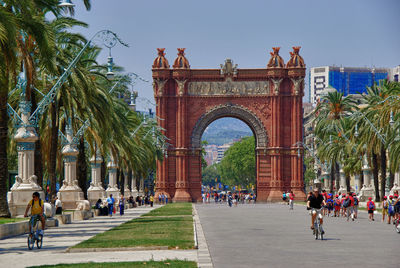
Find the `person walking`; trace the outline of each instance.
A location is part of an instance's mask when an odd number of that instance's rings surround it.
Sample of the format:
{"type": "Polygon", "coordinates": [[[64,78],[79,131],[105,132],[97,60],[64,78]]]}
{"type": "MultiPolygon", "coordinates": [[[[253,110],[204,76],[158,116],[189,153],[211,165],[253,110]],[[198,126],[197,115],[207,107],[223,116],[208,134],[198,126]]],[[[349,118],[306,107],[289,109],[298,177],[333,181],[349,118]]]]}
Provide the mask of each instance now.
{"type": "Polygon", "coordinates": [[[123,195],[121,194],[119,201],[120,216],[124,215],[124,211],[125,199],[123,195]]]}
{"type": "Polygon", "coordinates": [[[289,196],[289,210],[293,210],[293,205],[295,196],[293,192],[294,191],[290,191],[289,196]]]}
{"type": "Polygon", "coordinates": [[[55,214],[57,215],[61,215],[62,213],[62,204],[61,199],[60,201],[56,195],[55,200],[55,206],[56,210],[55,214]]]}
{"type": "Polygon", "coordinates": [[[385,222],[385,216],[388,215],[388,205],[387,196],[385,196],[383,197],[382,206],[382,222],[385,222]]]}
{"type": "Polygon", "coordinates": [[[114,199],[112,194],[111,193],[108,199],[107,197],[108,210],[109,216],[112,217],[113,210],[115,201],[115,199],[114,199]]]}
{"type": "Polygon", "coordinates": [[[358,212],[359,200],[356,194],[357,193],[353,193],[354,205],[353,212],[354,210],[354,219],[357,219],[358,215],[358,212]]]}
{"type": "Polygon", "coordinates": [[[150,200],[150,206],[153,207],[154,199],[153,195],[150,195],[149,202],[150,200]]]}
{"type": "Polygon", "coordinates": [[[392,223],[391,222],[392,216],[394,219],[395,213],[394,208],[394,204],[393,195],[389,195],[389,200],[387,201],[388,203],[388,224],[392,223]]]}
{"type": "Polygon", "coordinates": [[[354,199],[351,192],[348,192],[347,198],[346,199],[344,203],[345,204],[347,205],[346,208],[347,222],[351,216],[353,222],[354,220],[354,199]]]}
{"type": "Polygon", "coordinates": [[[369,220],[372,221],[374,221],[374,214],[375,208],[375,204],[372,200],[372,197],[369,197],[368,199],[369,201],[367,203],[367,207],[369,216],[369,220]]]}

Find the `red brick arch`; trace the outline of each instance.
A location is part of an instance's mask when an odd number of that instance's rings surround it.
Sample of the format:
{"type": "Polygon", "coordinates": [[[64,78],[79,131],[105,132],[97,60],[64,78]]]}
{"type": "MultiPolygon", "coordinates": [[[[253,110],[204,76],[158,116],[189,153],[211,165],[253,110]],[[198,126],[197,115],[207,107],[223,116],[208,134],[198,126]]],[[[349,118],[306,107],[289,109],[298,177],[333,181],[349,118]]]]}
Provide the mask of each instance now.
{"type": "Polygon", "coordinates": [[[224,117],[235,117],[245,122],[253,130],[256,140],[257,199],[261,201],[280,200],[282,191],[293,190],[298,198],[304,198],[303,185],[303,159],[297,155],[303,149],[296,144],[302,140],[302,101],[305,71],[304,61],[298,54],[299,48],[292,53],[288,64],[284,66],[283,59],[278,55],[279,49],[275,47],[266,69],[239,69],[228,59],[220,69],[191,69],[188,61],[184,55],[184,49],[180,49],[172,70],[165,58],[163,49],[159,49],[159,54],[153,65],[154,92],[157,105],[156,115],[161,119],[158,123],[165,130],[164,134],[169,138],[168,157],[162,162],[157,163],[156,195],[163,193],[178,201],[196,201],[201,199],[201,163],[200,148],[201,136],[206,127],[216,119],[224,117]]]}

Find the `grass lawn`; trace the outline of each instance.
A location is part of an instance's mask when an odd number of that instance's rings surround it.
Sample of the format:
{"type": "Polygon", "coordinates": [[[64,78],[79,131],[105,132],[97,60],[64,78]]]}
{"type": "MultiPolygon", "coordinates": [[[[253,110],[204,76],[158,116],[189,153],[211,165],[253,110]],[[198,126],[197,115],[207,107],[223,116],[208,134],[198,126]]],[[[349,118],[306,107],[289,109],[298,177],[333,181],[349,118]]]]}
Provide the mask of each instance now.
{"type": "Polygon", "coordinates": [[[0,224],[12,223],[26,220],[30,219],[28,218],[8,218],[0,217],[0,224]]]}
{"type": "Polygon", "coordinates": [[[112,229],[93,237],[74,246],[73,248],[108,248],[131,247],[162,246],[167,246],[168,248],[191,249],[194,247],[193,231],[193,218],[180,213],[188,213],[188,205],[190,205],[190,211],[191,213],[191,204],[181,204],[172,203],[156,210],[163,210],[159,213],[154,213],[158,216],[149,216],[153,211],[139,218],[134,219],[112,229]]]}
{"type": "Polygon", "coordinates": [[[190,203],[171,203],[158,209],[154,210],[150,212],[143,216],[167,216],[186,215],[192,215],[192,204],[190,203]]]}
{"type": "Polygon", "coordinates": [[[187,268],[196,268],[197,266],[196,262],[190,261],[168,260],[162,261],[156,261],[134,262],[126,262],[104,263],[92,263],[94,262],[89,263],[67,264],[51,265],[35,266],[29,267],[32,268],[40,267],[43,268],[48,268],[55,267],[53,268],[76,267],[101,268],[116,267],[120,268],[129,267],[144,267],[155,268],[164,267],[187,268]]]}

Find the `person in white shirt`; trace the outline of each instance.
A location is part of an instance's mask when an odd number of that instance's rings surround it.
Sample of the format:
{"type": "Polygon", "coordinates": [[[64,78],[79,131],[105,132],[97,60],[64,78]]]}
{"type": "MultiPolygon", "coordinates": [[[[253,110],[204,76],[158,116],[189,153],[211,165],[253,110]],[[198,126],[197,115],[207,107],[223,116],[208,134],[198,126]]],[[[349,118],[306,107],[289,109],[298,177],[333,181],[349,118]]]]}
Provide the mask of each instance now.
{"type": "Polygon", "coordinates": [[[61,199],[60,201],[56,195],[55,200],[55,205],[56,211],[56,215],[61,215],[62,213],[62,204],[61,199]]]}

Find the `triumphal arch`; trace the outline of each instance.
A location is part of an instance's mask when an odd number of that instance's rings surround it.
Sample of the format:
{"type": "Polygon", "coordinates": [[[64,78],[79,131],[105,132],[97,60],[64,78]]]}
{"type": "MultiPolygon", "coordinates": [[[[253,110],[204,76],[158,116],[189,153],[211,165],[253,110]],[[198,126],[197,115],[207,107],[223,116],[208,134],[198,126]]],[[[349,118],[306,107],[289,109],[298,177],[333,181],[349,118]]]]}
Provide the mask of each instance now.
{"type": "Polygon", "coordinates": [[[162,127],[169,144],[165,160],[157,163],[156,195],[164,193],[175,201],[196,201],[201,199],[201,135],[208,125],[215,120],[224,117],[234,117],[243,121],[252,129],[256,142],[256,155],[257,201],[275,201],[281,199],[282,191],[293,190],[297,198],[304,198],[303,185],[303,150],[301,146],[302,136],[302,99],[304,91],[305,64],[299,53],[300,47],[294,47],[287,65],[279,54],[279,47],[274,47],[266,68],[254,69],[239,69],[229,58],[217,69],[191,69],[183,48],[178,48],[178,55],[171,69],[163,49],[158,49],[158,56],[154,61],[152,68],[154,91],[157,107],[158,124],[162,127]]]}

